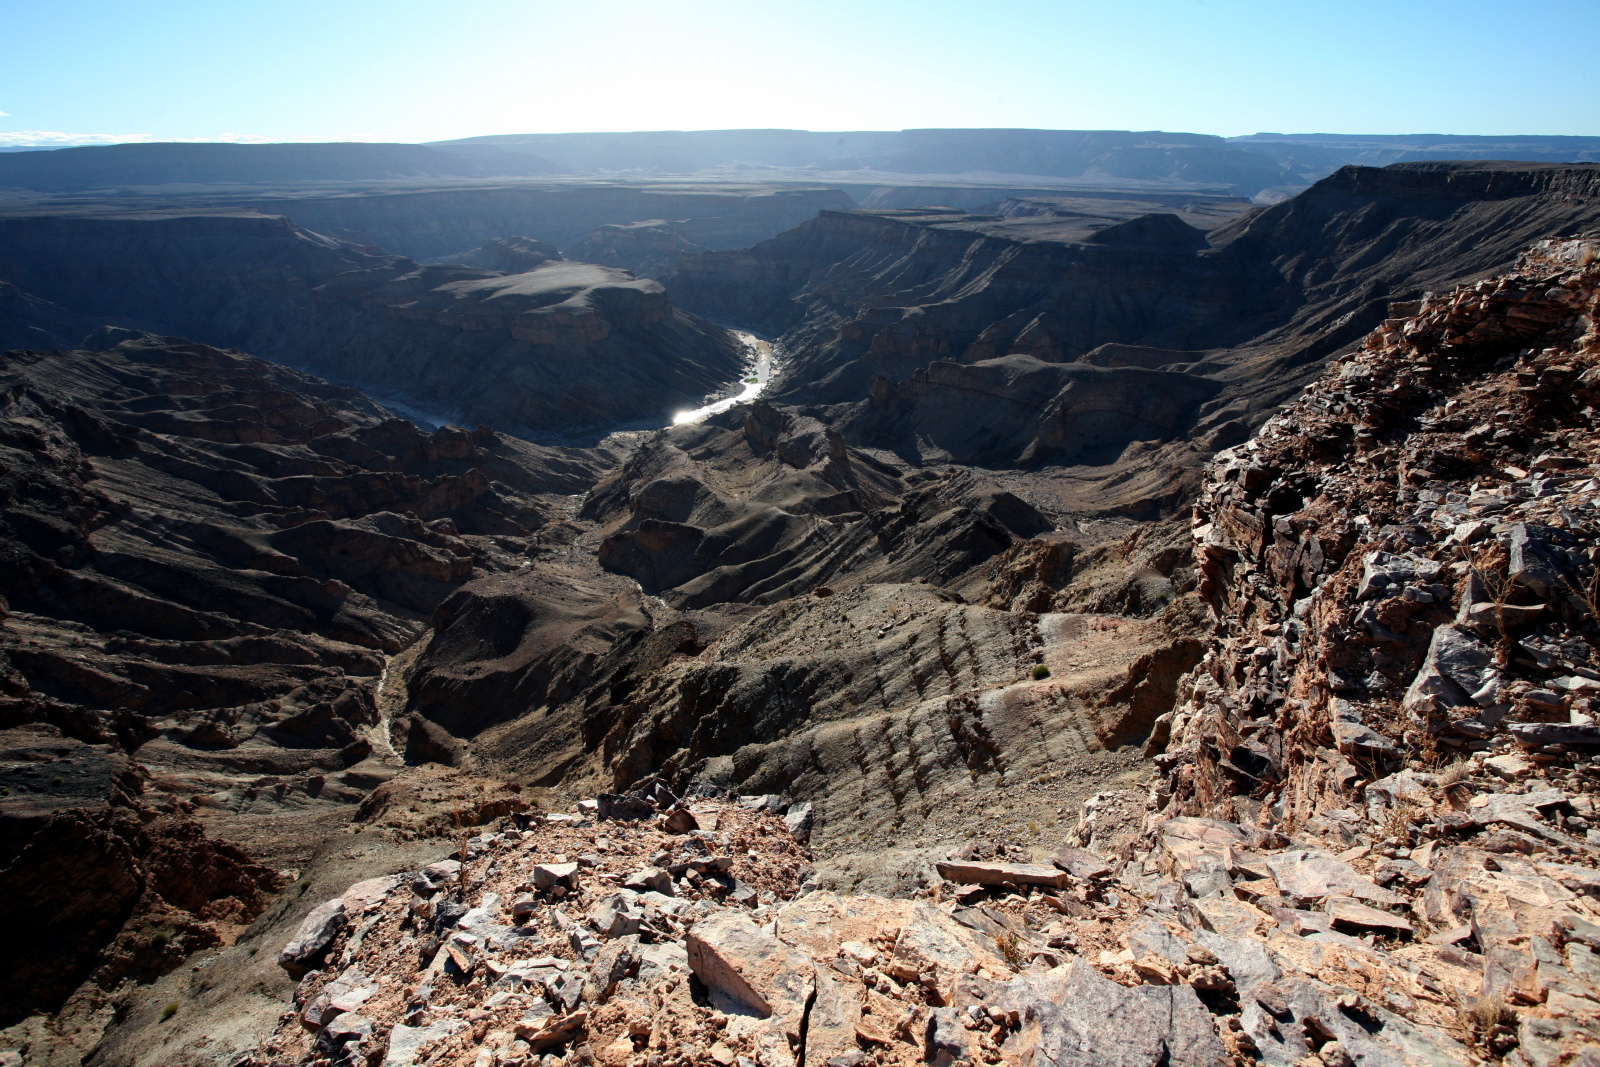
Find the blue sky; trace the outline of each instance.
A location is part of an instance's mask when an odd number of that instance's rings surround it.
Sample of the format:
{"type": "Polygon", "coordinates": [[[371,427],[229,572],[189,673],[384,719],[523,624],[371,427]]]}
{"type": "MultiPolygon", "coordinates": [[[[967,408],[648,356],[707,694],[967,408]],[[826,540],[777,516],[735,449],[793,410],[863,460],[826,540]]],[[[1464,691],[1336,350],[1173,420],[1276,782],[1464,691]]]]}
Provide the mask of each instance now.
{"type": "Polygon", "coordinates": [[[1600,0],[1336,0],[1329,2],[1238,0],[921,0],[743,0],[318,0],[0,0],[0,144],[156,139],[423,141],[494,133],[723,128],[892,129],[935,126],[1160,129],[1222,134],[1281,132],[1600,134],[1600,0]]]}

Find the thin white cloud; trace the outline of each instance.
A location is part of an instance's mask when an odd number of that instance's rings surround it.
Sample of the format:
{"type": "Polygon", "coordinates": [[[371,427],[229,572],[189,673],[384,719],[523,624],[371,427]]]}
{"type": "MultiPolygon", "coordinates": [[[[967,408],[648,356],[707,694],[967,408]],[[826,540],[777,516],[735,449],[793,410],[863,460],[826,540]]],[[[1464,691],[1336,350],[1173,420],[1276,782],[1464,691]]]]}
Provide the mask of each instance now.
{"type": "Polygon", "coordinates": [[[17,147],[57,147],[110,144],[148,141],[153,139],[147,134],[78,134],[55,131],[21,130],[17,131],[0,131],[0,146],[17,147]]]}
{"type": "Polygon", "coordinates": [[[0,147],[30,147],[49,148],[159,142],[222,143],[258,144],[279,142],[285,140],[331,140],[326,138],[307,139],[293,138],[274,138],[266,136],[225,132],[216,137],[186,138],[159,137],[148,134],[84,134],[55,131],[20,130],[16,131],[0,131],[0,147]]]}

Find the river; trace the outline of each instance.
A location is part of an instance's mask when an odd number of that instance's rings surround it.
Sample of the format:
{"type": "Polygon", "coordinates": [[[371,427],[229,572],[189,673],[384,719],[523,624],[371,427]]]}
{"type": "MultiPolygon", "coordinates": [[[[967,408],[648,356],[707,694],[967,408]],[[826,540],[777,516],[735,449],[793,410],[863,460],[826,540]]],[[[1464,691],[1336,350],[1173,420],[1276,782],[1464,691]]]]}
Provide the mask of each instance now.
{"type": "Polygon", "coordinates": [[[726,411],[739,404],[748,402],[757,398],[765,391],[773,371],[773,357],[771,344],[744,331],[733,331],[751,354],[750,361],[742,378],[742,390],[735,395],[716,400],[696,409],[677,412],[672,419],[673,426],[696,422],[706,417],[726,411]]]}

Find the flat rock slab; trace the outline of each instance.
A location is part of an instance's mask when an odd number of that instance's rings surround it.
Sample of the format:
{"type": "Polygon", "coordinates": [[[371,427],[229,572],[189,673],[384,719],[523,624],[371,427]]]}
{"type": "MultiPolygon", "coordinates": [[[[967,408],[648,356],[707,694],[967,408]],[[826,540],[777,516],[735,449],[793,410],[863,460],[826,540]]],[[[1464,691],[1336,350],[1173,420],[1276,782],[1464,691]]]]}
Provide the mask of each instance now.
{"type": "Polygon", "coordinates": [[[1084,849],[1070,846],[1063,846],[1052,859],[1052,865],[1082,881],[1091,881],[1110,877],[1112,873],[1111,866],[1098,856],[1084,849]]]}
{"type": "Polygon", "coordinates": [[[1281,894],[1299,907],[1319,903],[1330,896],[1345,895],[1380,906],[1397,906],[1405,903],[1404,898],[1393,892],[1380,887],[1345,863],[1326,853],[1306,850],[1295,850],[1272,857],[1267,862],[1281,894]]]}
{"type": "Polygon", "coordinates": [[[816,971],[810,958],[765,932],[743,911],[728,911],[696,923],[687,936],[688,961],[693,974],[712,991],[713,1004],[731,1015],[753,1016],[761,1023],[747,1028],[759,1051],[758,1061],[766,1067],[787,1067],[797,1062],[807,1006],[816,992],[816,971]]]}
{"type": "Polygon", "coordinates": [[[1026,974],[1001,986],[994,1005],[1022,1016],[1017,1062],[1023,1067],[1217,1067],[1224,1062],[1224,1050],[1215,1034],[1212,1017],[1193,990],[1186,986],[1122,986],[1098,974],[1089,964],[1080,959],[1044,974],[1026,974]]]}
{"type": "Polygon", "coordinates": [[[297,976],[309,969],[326,950],[348,921],[344,898],[334,898],[317,906],[303,919],[294,936],[281,951],[278,958],[278,964],[292,975],[297,976]]]}
{"type": "Polygon", "coordinates": [[[1326,912],[1333,927],[1340,930],[1373,931],[1412,934],[1414,930],[1413,925],[1399,916],[1363,905],[1347,897],[1332,897],[1327,900],[1326,912]]]}
{"type": "Polygon", "coordinates": [[[880,935],[899,932],[914,911],[915,903],[909,900],[868,897],[843,896],[832,891],[818,891],[784,906],[777,914],[776,931],[780,939],[803,950],[816,960],[828,960],[838,955],[846,944],[863,944],[880,935]]]}
{"type": "Polygon", "coordinates": [[[1033,885],[1059,889],[1066,888],[1071,879],[1067,873],[1044,865],[964,862],[938,862],[935,866],[939,875],[949,881],[961,884],[1000,885],[1033,885]]]}
{"type": "Polygon", "coordinates": [[[383,1067],[411,1067],[428,1047],[446,1038],[467,1024],[463,1020],[450,1018],[440,1020],[427,1026],[411,1027],[398,1023],[392,1028],[383,1062],[383,1067]]]}

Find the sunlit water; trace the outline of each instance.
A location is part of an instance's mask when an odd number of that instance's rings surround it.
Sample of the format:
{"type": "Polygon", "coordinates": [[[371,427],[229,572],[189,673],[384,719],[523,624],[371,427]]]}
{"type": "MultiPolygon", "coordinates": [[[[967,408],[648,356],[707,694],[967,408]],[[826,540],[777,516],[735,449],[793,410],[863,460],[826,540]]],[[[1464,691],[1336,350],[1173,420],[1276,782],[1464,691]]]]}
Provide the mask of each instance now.
{"type": "Polygon", "coordinates": [[[751,354],[751,361],[744,374],[742,381],[743,388],[738,394],[718,400],[696,409],[675,413],[672,424],[679,425],[695,422],[707,417],[726,411],[739,404],[748,402],[760,396],[766,388],[772,372],[773,362],[771,344],[748,333],[736,332],[751,354]]]}

